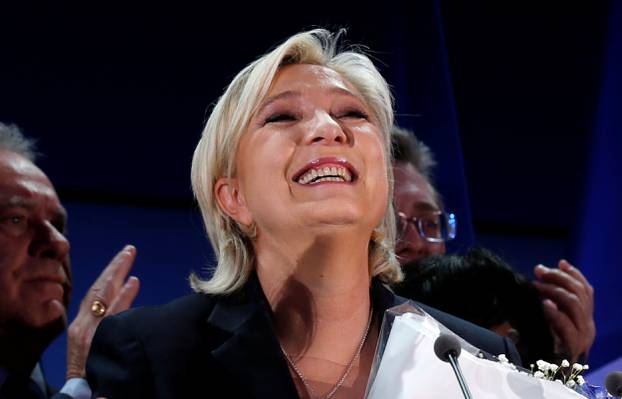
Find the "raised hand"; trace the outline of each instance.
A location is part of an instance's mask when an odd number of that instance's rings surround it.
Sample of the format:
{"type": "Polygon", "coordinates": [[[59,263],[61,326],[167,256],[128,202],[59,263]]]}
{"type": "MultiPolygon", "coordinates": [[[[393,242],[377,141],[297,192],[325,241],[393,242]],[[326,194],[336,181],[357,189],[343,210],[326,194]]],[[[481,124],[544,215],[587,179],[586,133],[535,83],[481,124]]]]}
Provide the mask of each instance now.
{"type": "Polygon", "coordinates": [[[543,305],[545,314],[555,336],[556,346],[556,352],[563,357],[567,357],[572,361],[585,360],[594,341],[596,332],[593,316],[594,301],[593,296],[593,288],[583,274],[575,267],[565,260],[560,260],[557,268],[549,268],[543,265],[536,266],[534,272],[538,280],[534,283],[544,300],[543,305]]]}
{"type": "Polygon", "coordinates": [[[137,295],[139,290],[139,279],[133,276],[126,279],[135,259],[136,253],[136,248],[128,244],[117,254],[103,271],[88,291],[81,303],[79,313],[68,328],[67,359],[67,379],[76,377],[85,378],[85,366],[92,339],[99,323],[104,316],[117,313],[129,308],[137,295]]]}

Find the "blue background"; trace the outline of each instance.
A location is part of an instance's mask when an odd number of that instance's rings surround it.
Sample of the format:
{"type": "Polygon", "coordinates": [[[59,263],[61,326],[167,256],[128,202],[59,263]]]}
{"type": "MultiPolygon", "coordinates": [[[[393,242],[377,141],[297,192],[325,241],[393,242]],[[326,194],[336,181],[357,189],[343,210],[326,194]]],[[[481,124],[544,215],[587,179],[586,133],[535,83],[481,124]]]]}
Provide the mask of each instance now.
{"type": "MultiPolygon", "coordinates": [[[[211,106],[238,70],[287,36],[312,26],[349,27],[348,42],[365,44],[395,92],[398,123],[415,130],[437,155],[436,181],[449,209],[456,211],[460,224],[459,237],[449,249],[457,252],[476,243],[496,250],[528,276],[536,263],[554,264],[563,256],[580,267],[596,287],[597,340],[589,360],[593,368],[622,354],[622,320],[618,306],[621,301],[618,252],[622,167],[616,155],[622,150],[621,97],[621,2],[598,1],[571,6],[568,2],[503,2],[503,6],[494,3],[417,0],[412,2],[377,4],[373,9],[358,2],[238,5],[185,5],[174,3],[19,2],[0,5],[0,121],[19,124],[26,134],[37,137],[43,156],[38,164],[49,174],[68,210],[75,288],[70,314],[73,318],[82,295],[111,257],[127,242],[138,246],[138,257],[133,271],[143,282],[136,305],[161,303],[188,292],[187,275],[208,265],[212,256],[190,190],[189,175],[191,155],[211,106]]],[[[64,335],[46,353],[43,364],[49,379],[58,386],[64,381],[64,335]]]]}

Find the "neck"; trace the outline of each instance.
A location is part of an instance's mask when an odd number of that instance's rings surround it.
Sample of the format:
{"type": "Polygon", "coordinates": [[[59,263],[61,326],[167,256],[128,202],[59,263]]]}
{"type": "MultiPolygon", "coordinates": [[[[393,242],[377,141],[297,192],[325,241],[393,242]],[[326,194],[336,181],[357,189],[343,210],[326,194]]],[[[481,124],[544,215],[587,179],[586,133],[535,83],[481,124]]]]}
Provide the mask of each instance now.
{"type": "Polygon", "coordinates": [[[60,319],[42,328],[34,328],[22,325],[20,323],[7,321],[0,324],[0,367],[3,367],[12,372],[21,373],[30,373],[51,341],[61,333],[64,328],[64,321],[60,319]]]}
{"type": "Polygon", "coordinates": [[[260,236],[256,242],[257,272],[263,290],[273,311],[276,334],[283,346],[294,356],[310,356],[329,359],[338,363],[347,364],[353,352],[351,347],[356,347],[369,319],[370,303],[370,279],[368,261],[369,240],[370,232],[359,234],[340,231],[329,234],[303,236],[297,235],[296,240],[272,239],[260,236]],[[345,350],[341,355],[333,349],[340,344],[345,350]]]}

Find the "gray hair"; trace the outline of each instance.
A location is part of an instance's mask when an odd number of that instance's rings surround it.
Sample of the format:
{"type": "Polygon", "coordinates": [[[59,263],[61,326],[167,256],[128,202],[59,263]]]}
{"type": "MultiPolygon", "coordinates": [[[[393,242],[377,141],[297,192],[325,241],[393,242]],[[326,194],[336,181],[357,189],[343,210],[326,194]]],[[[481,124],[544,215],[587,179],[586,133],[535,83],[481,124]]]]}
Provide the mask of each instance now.
{"type": "Polygon", "coordinates": [[[393,188],[390,149],[390,130],[393,123],[393,100],[386,82],[368,57],[356,50],[341,51],[337,46],[342,32],[335,34],[323,29],[316,29],[292,36],[276,48],[245,67],[233,80],[215,106],[207,122],[193,157],[191,176],[193,190],[201,210],[205,226],[218,261],[212,277],[208,280],[202,280],[193,274],[189,278],[194,291],[213,294],[225,294],[233,292],[245,284],[255,265],[255,256],[253,244],[254,232],[246,226],[242,226],[222,211],[217,203],[214,191],[215,184],[220,177],[235,177],[235,156],[239,142],[249,122],[266,95],[280,67],[291,64],[313,64],[327,67],[337,72],[357,89],[374,114],[382,136],[386,162],[385,167],[389,183],[388,206],[384,218],[370,238],[369,253],[369,264],[370,276],[377,276],[387,283],[401,281],[402,274],[394,253],[395,235],[395,221],[392,206],[393,188]]]}
{"type": "Polygon", "coordinates": [[[432,169],[437,165],[433,154],[429,147],[416,137],[413,131],[394,125],[391,130],[391,139],[394,163],[401,162],[411,163],[415,168],[420,173],[429,181],[433,178],[432,169]]]}
{"type": "Polygon", "coordinates": [[[444,209],[444,204],[443,199],[433,183],[433,170],[436,165],[433,152],[427,145],[417,138],[413,131],[394,125],[391,130],[391,141],[394,164],[401,162],[411,164],[424,178],[428,186],[439,209],[444,209]]]}
{"type": "Polygon", "coordinates": [[[18,154],[34,163],[37,157],[36,146],[36,140],[25,137],[19,128],[19,127],[13,124],[9,125],[0,122],[0,150],[7,150],[18,154]]]}

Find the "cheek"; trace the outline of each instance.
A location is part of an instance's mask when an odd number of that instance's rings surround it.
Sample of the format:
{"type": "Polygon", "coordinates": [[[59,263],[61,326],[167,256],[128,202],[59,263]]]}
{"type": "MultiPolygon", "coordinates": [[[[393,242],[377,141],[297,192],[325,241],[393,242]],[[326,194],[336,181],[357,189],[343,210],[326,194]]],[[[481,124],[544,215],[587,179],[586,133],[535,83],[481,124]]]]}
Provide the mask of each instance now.
{"type": "MultiPolygon", "coordinates": [[[[40,317],[41,311],[40,311],[42,302],[39,294],[30,290],[26,289],[20,280],[4,274],[0,276],[0,305],[0,320],[29,318],[34,317],[40,317]]],[[[28,325],[33,324],[29,322],[28,325]]]]}
{"type": "Polygon", "coordinates": [[[377,136],[369,137],[369,141],[366,145],[365,151],[367,158],[368,172],[372,177],[371,181],[374,183],[374,189],[378,196],[384,198],[384,202],[388,200],[389,176],[387,175],[386,162],[386,158],[380,142],[377,136]]]}
{"type": "Polygon", "coordinates": [[[65,314],[66,310],[66,304],[64,298],[65,292],[62,286],[56,283],[42,282],[23,283],[19,288],[18,296],[19,302],[19,311],[23,314],[29,324],[36,326],[41,326],[59,318],[65,314]]]}
{"type": "Polygon", "coordinates": [[[20,276],[20,272],[23,268],[20,257],[15,253],[8,254],[5,252],[0,255],[0,296],[6,296],[7,294],[14,293],[19,285],[18,283],[20,276]]]}
{"type": "Polygon", "coordinates": [[[7,264],[1,263],[0,264],[0,321],[10,313],[12,313],[12,309],[16,300],[16,290],[17,286],[14,281],[10,273],[7,268],[7,264]]]}
{"type": "Polygon", "coordinates": [[[445,253],[445,244],[443,243],[440,243],[436,244],[429,244],[431,247],[430,253],[432,254],[439,255],[444,255],[445,253]]]}
{"type": "Polygon", "coordinates": [[[292,142],[282,135],[273,134],[268,136],[264,135],[249,139],[244,145],[238,155],[238,173],[241,183],[241,189],[249,207],[256,208],[255,203],[273,202],[284,197],[269,194],[276,191],[289,191],[289,183],[286,176],[295,146],[292,142]]]}
{"type": "Polygon", "coordinates": [[[370,176],[368,187],[370,193],[368,209],[374,214],[375,219],[381,220],[387,211],[389,196],[389,182],[386,169],[384,153],[379,149],[375,151],[369,159],[367,164],[369,168],[368,173],[370,176]]]}

